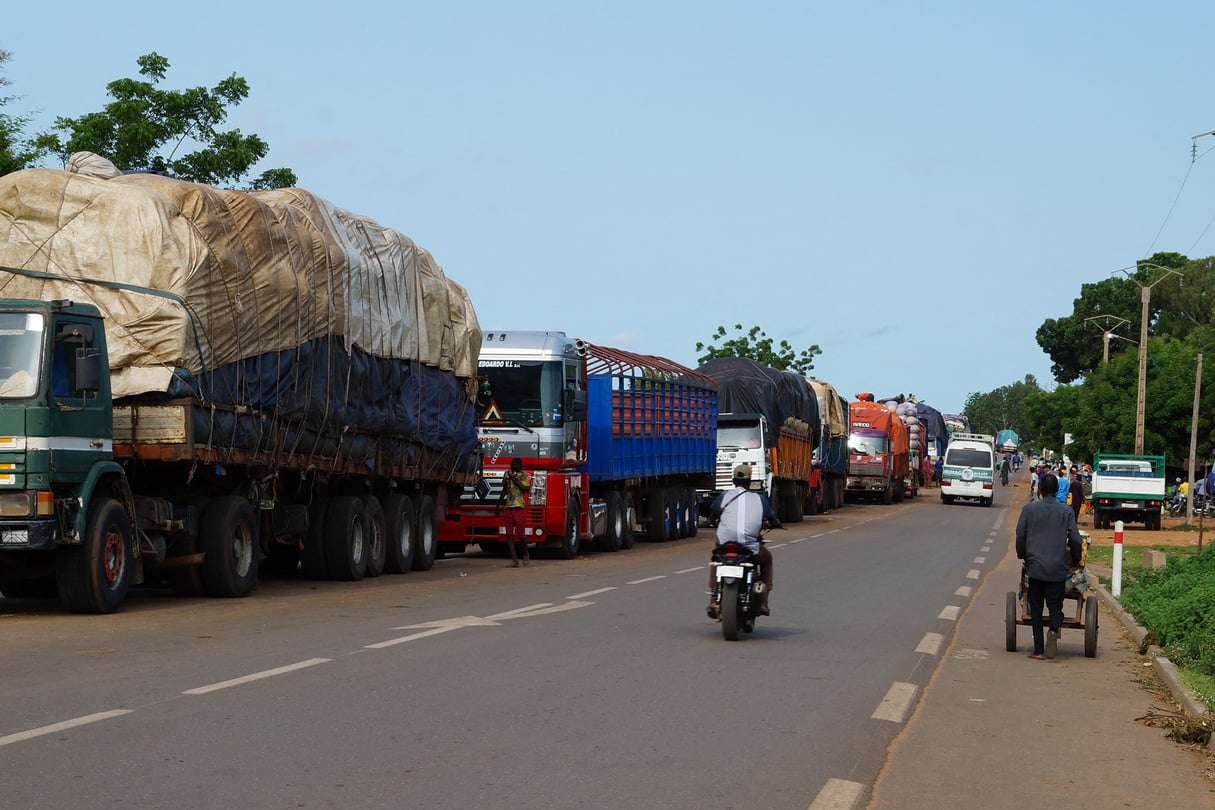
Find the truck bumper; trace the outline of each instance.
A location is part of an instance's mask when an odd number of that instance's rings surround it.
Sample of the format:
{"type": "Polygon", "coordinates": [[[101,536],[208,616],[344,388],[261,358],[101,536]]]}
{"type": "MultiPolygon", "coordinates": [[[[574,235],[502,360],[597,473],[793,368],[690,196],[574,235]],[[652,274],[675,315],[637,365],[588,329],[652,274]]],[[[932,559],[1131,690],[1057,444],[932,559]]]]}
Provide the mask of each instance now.
{"type": "Polygon", "coordinates": [[[0,551],[45,551],[54,550],[57,546],[56,522],[51,520],[28,522],[0,522],[0,551]]]}
{"type": "Polygon", "coordinates": [[[845,489],[851,491],[877,492],[879,493],[884,492],[887,488],[887,484],[886,479],[882,478],[862,477],[851,476],[846,479],[845,489]]]}
{"type": "MultiPolygon", "coordinates": [[[[500,510],[493,507],[478,506],[474,507],[465,506],[447,513],[447,519],[438,527],[438,541],[446,543],[460,543],[505,542],[505,527],[500,510]]],[[[540,542],[546,539],[549,534],[544,525],[545,509],[541,507],[527,507],[523,510],[525,514],[524,534],[529,540],[540,542]]]]}

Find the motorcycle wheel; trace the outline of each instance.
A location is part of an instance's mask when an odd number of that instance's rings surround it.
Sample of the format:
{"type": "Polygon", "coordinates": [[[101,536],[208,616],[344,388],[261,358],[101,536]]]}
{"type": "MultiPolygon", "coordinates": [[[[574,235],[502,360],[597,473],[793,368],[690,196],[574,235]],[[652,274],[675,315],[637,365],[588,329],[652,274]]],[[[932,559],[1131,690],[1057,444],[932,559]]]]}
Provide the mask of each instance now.
{"type": "Polygon", "coordinates": [[[740,620],[739,585],[737,581],[723,583],[721,601],[722,633],[726,641],[735,641],[739,639],[740,620]]]}

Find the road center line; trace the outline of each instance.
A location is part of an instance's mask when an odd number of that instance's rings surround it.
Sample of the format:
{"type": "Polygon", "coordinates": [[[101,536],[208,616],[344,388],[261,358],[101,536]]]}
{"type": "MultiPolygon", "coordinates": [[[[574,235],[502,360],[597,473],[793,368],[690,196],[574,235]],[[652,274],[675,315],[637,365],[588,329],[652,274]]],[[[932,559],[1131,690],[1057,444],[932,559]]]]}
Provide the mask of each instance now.
{"type": "Polygon", "coordinates": [[[860,806],[866,788],[864,784],[840,779],[830,778],[807,810],[857,810],[860,806]]]}
{"type": "Polygon", "coordinates": [[[769,549],[776,549],[784,547],[787,543],[781,543],[777,544],[767,544],[769,549]]]}
{"type": "Polygon", "coordinates": [[[292,664],[244,676],[213,684],[184,691],[182,694],[189,695],[200,695],[291,672],[325,663],[331,662],[333,659],[323,658],[314,658],[292,664]]]}
{"type": "Polygon", "coordinates": [[[666,578],[666,575],[660,575],[632,581],[626,582],[627,585],[637,585],[659,580],[666,578]]]}
{"type": "Polygon", "coordinates": [[[900,723],[904,720],[917,691],[917,686],[911,683],[895,682],[890,689],[875,712],[870,716],[874,719],[900,723]]]}
{"type": "Polygon", "coordinates": [[[78,727],[131,713],[134,710],[116,709],[84,716],[37,728],[11,734],[0,738],[0,747],[78,727]]]}
{"type": "Polygon", "coordinates": [[[409,635],[367,645],[365,645],[365,649],[382,649],[410,641],[443,633],[459,628],[462,625],[450,625],[446,626],[433,628],[409,635]]]}
{"type": "Polygon", "coordinates": [[[572,600],[582,599],[588,597],[612,591],[616,589],[616,586],[610,586],[567,597],[565,598],[572,600]]]}
{"type": "Polygon", "coordinates": [[[676,575],[680,574],[684,574],[703,570],[706,566],[698,566],[691,568],[683,569],[673,572],[676,575]]]}

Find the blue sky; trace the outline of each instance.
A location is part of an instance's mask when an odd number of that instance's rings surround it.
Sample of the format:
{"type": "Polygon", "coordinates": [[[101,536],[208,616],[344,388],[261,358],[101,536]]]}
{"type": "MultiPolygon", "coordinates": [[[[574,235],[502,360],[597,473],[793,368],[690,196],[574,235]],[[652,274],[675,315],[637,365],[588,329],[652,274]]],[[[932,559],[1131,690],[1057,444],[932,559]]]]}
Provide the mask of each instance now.
{"type": "Polygon", "coordinates": [[[1033,338],[1044,318],[1068,315],[1081,287],[1158,250],[1215,255],[1215,156],[1215,136],[1197,139],[1199,160],[1191,165],[1191,136],[1215,129],[1211,92],[1215,5],[1208,2],[839,3],[799,2],[402,2],[170,4],[120,1],[105,7],[71,1],[44,8],[27,2],[5,12],[0,48],[11,51],[8,112],[35,114],[35,127],[102,108],[108,81],[137,74],[136,57],[154,50],[171,61],[166,88],[211,85],[234,72],[250,81],[252,95],[231,115],[228,125],[263,136],[272,148],[261,169],[289,165],[307,189],[413,237],[471,294],[483,329],[547,329],[696,366],[695,346],[719,326],[759,325],[773,338],[824,349],[813,372],[844,393],[913,393],[945,412],[961,410],[968,394],[1016,382],[1029,373],[1050,388],[1049,362],[1033,338]]]}

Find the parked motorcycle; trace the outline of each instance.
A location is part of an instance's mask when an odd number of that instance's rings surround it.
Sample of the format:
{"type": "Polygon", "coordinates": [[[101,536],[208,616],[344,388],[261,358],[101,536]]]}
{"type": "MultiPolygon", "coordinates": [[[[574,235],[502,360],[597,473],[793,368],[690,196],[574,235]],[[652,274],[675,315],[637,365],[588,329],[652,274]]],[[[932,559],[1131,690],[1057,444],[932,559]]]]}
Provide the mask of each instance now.
{"type": "Polygon", "coordinates": [[[743,633],[752,633],[763,598],[764,585],[760,575],[760,567],[753,553],[740,543],[730,542],[714,548],[711,564],[715,572],[715,589],[712,602],[718,606],[717,621],[721,623],[724,639],[731,641],[738,641],[740,628],[743,633]]]}

